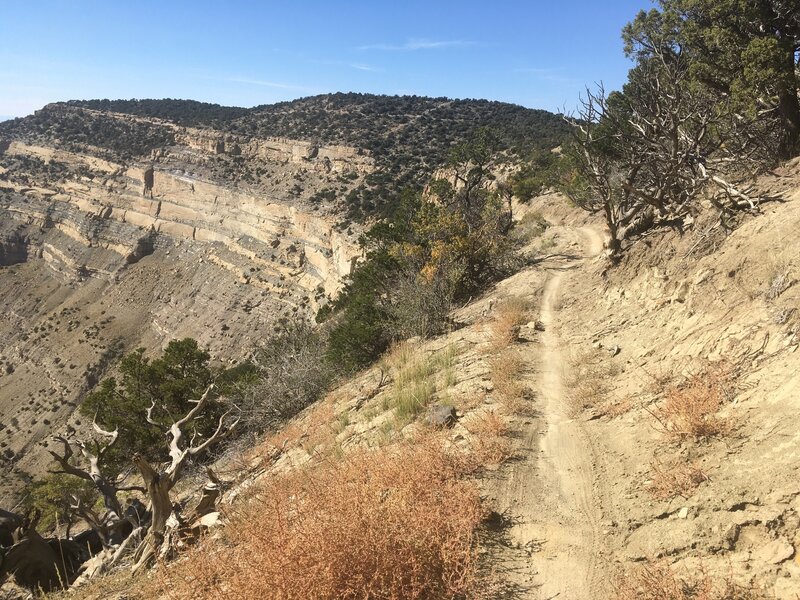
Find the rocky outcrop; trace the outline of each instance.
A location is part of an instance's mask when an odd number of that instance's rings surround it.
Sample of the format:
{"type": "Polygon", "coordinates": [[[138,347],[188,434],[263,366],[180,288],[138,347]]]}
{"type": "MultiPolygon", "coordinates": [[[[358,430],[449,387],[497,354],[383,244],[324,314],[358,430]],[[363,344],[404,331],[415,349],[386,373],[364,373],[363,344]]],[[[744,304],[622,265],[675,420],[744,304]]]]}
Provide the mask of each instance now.
{"type": "Polygon", "coordinates": [[[241,146],[242,154],[266,160],[297,164],[312,163],[323,169],[339,172],[353,172],[361,174],[368,173],[373,169],[374,165],[372,160],[365,151],[353,147],[336,145],[321,146],[306,142],[281,139],[256,139],[241,146]]]}
{"type": "Polygon", "coordinates": [[[13,231],[7,234],[0,234],[0,267],[8,266],[24,262],[27,258],[28,251],[27,242],[23,234],[17,231],[13,231]]]}
{"type": "Polygon", "coordinates": [[[349,146],[335,145],[320,145],[305,141],[291,140],[283,138],[262,138],[248,139],[233,135],[190,128],[182,128],[176,132],[176,140],[179,144],[196,151],[213,155],[226,154],[282,164],[301,165],[325,172],[350,173],[366,174],[374,170],[374,162],[367,151],[349,146]]]}
{"type": "MultiPolygon", "coordinates": [[[[337,293],[359,252],[355,232],[342,232],[332,207],[320,207],[286,192],[301,183],[307,196],[324,186],[345,185],[336,179],[335,164],[351,172],[348,160],[368,160],[344,149],[318,148],[288,141],[260,147],[255,166],[268,174],[269,183],[242,185],[213,176],[209,161],[232,150],[229,140],[197,139],[183,146],[167,148],[151,161],[127,166],[104,158],[15,141],[7,149],[7,159],[20,158],[20,164],[45,165],[34,172],[8,172],[0,193],[0,302],[5,307],[0,318],[0,424],[0,503],[17,497],[29,475],[46,470],[48,457],[42,443],[55,429],[86,428],[75,410],[83,396],[124,353],[139,346],[155,350],[175,338],[194,337],[219,361],[237,361],[288,321],[312,318],[318,308],[337,293]],[[323,161],[331,161],[331,174],[320,168],[323,161]]],[[[256,150],[243,144],[242,154],[256,150]]]]}
{"type": "MultiPolygon", "coordinates": [[[[322,286],[328,294],[334,294],[340,286],[342,278],[349,273],[353,257],[359,254],[354,238],[336,231],[334,218],[314,215],[285,201],[262,197],[205,180],[195,174],[158,164],[155,169],[151,166],[107,169],[108,179],[62,182],[56,191],[19,186],[0,206],[19,223],[33,221],[46,228],[55,227],[71,239],[88,247],[99,247],[114,251],[129,264],[147,254],[155,236],[208,244],[232,259],[222,263],[246,272],[256,264],[261,274],[251,278],[253,284],[266,287],[289,274],[308,292],[322,286]]],[[[42,149],[15,143],[10,151],[25,154],[44,155],[42,149]]]]}

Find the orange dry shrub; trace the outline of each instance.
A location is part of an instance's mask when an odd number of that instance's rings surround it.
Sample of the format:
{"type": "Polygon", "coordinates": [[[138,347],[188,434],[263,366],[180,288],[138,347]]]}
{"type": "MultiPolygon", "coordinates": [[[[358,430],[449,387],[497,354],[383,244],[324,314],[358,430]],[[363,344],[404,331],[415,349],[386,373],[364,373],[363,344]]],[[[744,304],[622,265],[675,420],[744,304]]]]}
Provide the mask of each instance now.
{"type": "Polygon", "coordinates": [[[698,577],[689,579],[679,578],[665,563],[655,563],[629,570],[616,580],[614,600],[757,600],[766,599],[765,595],[754,589],[739,586],[729,578],[724,580],[716,580],[706,573],[701,573],[698,577]]]}
{"type": "Polygon", "coordinates": [[[511,349],[507,349],[489,361],[491,380],[498,399],[509,414],[524,415],[533,415],[533,407],[529,399],[529,390],[522,377],[524,369],[524,362],[518,351],[511,349]]]}
{"type": "Polygon", "coordinates": [[[730,383],[730,377],[723,367],[717,367],[702,375],[695,375],[682,385],[668,390],[663,404],[654,414],[665,433],[672,437],[702,439],[724,434],[731,430],[731,422],[719,416],[718,412],[726,401],[730,383]]]}
{"type": "Polygon", "coordinates": [[[530,302],[520,297],[513,296],[504,300],[498,307],[496,311],[496,315],[490,325],[490,349],[496,351],[502,350],[517,341],[520,326],[527,321],[530,309],[530,302]]]}
{"type": "Polygon", "coordinates": [[[473,419],[468,426],[469,431],[475,436],[472,446],[474,451],[474,457],[478,464],[475,466],[499,465],[513,456],[513,449],[511,441],[508,437],[509,433],[509,427],[506,421],[494,411],[488,411],[473,419]]]}
{"type": "Polygon", "coordinates": [[[335,437],[335,403],[341,399],[330,393],[326,398],[314,404],[279,430],[272,433],[248,453],[249,460],[255,460],[258,456],[263,460],[269,460],[284,451],[300,446],[304,447],[307,452],[311,453],[321,446],[331,446],[335,437]]]}
{"type": "Polygon", "coordinates": [[[687,499],[701,483],[708,480],[708,476],[696,465],[684,463],[681,459],[666,463],[656,462],[651,465],[651,480],[647,488],[648,492],[655,498],[661,500],[667,500],[679,496],[687,499]]]}
{"type": "Polygon", "coordinates": [[[523,371],[524,363],[518,351],[509,349],[496,356],[489,361],[491,379],[495,389],[502,397],[512,397],[522,395],[524,387],[520,377],[523,371]]]}
{"type": "Polygon", "coordinates": [[[475,573],[477,553],[475,531],[483,515],[477,484],[463,479],[460,462],[442,452],[441,442],[433,436],[377,452],[359,451],[339,461],[332,461],[260,483],[231,513],[221,541],[204,543],[184,560],[163,569],[153,596],[163,592],[176,599],[219,598],[269,598],[294,599],[461,598],[477,586],[475,573]]]}

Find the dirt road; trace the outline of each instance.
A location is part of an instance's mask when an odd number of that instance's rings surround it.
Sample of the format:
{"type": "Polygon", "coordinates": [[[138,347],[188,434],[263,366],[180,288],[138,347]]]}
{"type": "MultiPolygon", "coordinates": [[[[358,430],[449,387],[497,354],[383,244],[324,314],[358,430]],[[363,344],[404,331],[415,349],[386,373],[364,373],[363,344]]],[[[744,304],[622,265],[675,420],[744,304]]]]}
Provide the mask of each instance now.
{"type": "Polygon", "coordinates": [[[535,406],[539,414],[531,420],[522,422],[519,459],[502,471],[496,484],[500,507],[513,523],[508,533],[512,547],[526,549],[528,556],[511,553],[505,569],[508,577],[516,581],[517,597],[546,599],[561,598],[572,600],[604,598],[603,579],[599,570],[601,509],[597,500],[593,445],[579,420],[573,419],[562,381],[565,364],[557,316],[559,294],[568,293],[565,284],[584,261],[602,251],[602,237],[590,228],[562,228],[564,236],[580,238],[587,258],[556,258],[543,265],[550,272],[545,288],[538,318],[544,327],[540,344],[530,345],[521,351],[530,368],[529,385],[536,391],[535,406]]]}

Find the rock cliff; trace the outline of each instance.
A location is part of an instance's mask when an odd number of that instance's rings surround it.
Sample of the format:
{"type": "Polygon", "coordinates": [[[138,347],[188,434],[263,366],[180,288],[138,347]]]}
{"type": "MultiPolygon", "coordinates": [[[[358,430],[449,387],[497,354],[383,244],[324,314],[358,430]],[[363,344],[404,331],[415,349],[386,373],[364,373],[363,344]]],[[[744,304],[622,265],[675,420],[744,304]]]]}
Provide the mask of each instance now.
{"type": "Polygon", "coordinates": [[[369,157],[353,148],[320,146],[288,140],[242,140],[196,129],[175,128],[175,143],[152,153],[148,160],[118,161],[84,150],[54,147],[16,140],[4,144],[0,202],[0,300],[5,308],[0,323],[0,463],[3,474],[0,501],[8,503],[32,473],[41,472],[47,460],[42,444],[55,429],[84,427],[74,412],[82,397],[107,371],[119,355],[138,346],[158,348],[175,338],[195,337],[219,360],[239,361],[250,348],[292,319],[312,317],[320,305],[336,294],[358,255],[357,232],[338,225],[336,208],[308,200],[315,191],[335,185],[340,193],[358,183],[372,167],[369,157]],[[250,168],[260,176],[246,183],[235,177],[250,168]],[[356,173],[344,181],[340,174],[356,173]]]}

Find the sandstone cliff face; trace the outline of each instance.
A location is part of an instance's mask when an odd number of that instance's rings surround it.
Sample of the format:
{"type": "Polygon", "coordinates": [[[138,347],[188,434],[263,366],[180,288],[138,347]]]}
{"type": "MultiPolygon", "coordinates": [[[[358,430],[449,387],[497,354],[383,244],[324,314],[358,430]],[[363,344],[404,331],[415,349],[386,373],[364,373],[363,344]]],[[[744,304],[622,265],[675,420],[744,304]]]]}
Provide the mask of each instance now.
{"type": "Polygon", "coordinates": [[[345,187],[338,174],[369,171],[369,159],[353,149],[320,147],[286,140],[241,144],[233,137],[223,139],[184,128],[175,138],[181,143],[158,152],[151,162],[127,165],[77,152],[12,141],[6,146],[0,191],[0,301],[5,307],[0,322],[0,504],[13,500],[33,473],[41,473],[47,465],[46,443],[53,432],[86,427],[75,411],[81,400],[122,354],[138,346],[156,349],[177,338],[194,337],[219,360],[240,360],[258,343],[293,319],[312,317],[321,304],[336,294],[358,255],[357,232],[337,227],[336,210],[307,202],[306,197],[326,186],[345,187]],[[248,185],[227,183],[208,166],[219,156],[231,153],[266,173],[264,181],[248,185]],[[153,193],[143,196],[145,171],[153,167],[153,193]],[[297,196],[286,191],[303,183],[303,192],[297,196]],[[32,165],[28,172],[18,165],[32,165]]]}
{"type": "Polygon", "coordinates": [[[343,172],[368,173],[373,169],[373,161],[365,151],[352,147],[337,145],[319,145],[308,142],[281,138],[269,138],[248,140],[232,135],[225,135],[189,128],[181,128],[176,134],[176,141],[188,148],[215,155],[228,154],[258,159],[283,164],[307,165],[316,170],[343,172]]]}

